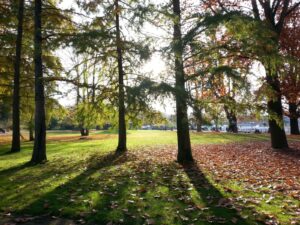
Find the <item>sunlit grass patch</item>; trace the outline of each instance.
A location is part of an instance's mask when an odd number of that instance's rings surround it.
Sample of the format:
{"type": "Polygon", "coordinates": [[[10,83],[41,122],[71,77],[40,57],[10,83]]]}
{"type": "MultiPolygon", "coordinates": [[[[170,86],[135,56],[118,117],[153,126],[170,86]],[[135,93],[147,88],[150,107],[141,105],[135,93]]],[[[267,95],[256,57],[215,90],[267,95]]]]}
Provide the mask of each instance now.
{"type": "MultiPolygon", "coordinates": [[[[283,199],[291,200],[282,195],[277,195],[268,204],[263,201],[259,204],[254,205],[250,202],[243,203],[242,199],[262,198],[263,190],[252,192],[243,186],[243,181],[234,180],[218,181],[211,171],[207,171],[200,167],[196,168],[188,168],[182,167],[175,162],[176,150],[176,133],[169,131],[130,131],[128,138],[129,153],[125,155],[115,155],[114,151],[117,144],[116,136],[98,133],[100,139],[82,140],[78,139],[71,141],[63,140],[64,136],[60,137],[62,141],[49,141],[47,147],[49,161],[45,164],[33,166],[26,165],[30,158],[32,149],[32,143],[24,142],[20,154],[5,154],[9,149],[9,144],[0,146],[0,211],[10,211],[21,215],[26,214],[42,215],[47,214],[79,220],[94,224],[118,223],[133,224],[189,224],[193,223],[198,224],[222,223],[227,224],[255,224],[257,218],[265,218],[266,214],[275,214],[277,219],[285,223],[290,220],[295,210],[291,208],[291,214],[283,215],[288,210],[282,209],[288,202],[283,199]],[[242,196],[241,202],[236,202],[244,207],[234,207],[230,204],[226,205],[228,199],[237,197],[242,196]],[[256,217],[250,216],[256,212],[256,217]]],[[[192,132],[191,136],[193,146],[212,144],[262,142],[265,136],[237,134],[209,133],[197,134],[192,132]]],[[[292,201],[291,206],[299,203],[296,201],[292,201]]],[[[264,199],[270,197],[266,194],[264,199]]]]}

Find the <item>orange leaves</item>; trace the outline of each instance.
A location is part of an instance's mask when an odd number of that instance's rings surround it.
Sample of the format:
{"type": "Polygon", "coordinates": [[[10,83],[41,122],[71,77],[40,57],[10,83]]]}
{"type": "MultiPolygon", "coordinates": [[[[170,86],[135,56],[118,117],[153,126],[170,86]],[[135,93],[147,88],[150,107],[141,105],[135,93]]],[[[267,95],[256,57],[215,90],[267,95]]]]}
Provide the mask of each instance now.
{"type": "Polygon", "coordinates": [[[283,76],[281,84],[282,88],[283,95],[287,98],[289,102],[298,103],[300,96],[300,64],[299,66],[300,60],[300,19],[299,21],[300,13],[300,6],[298,9],[289,14],[285,21],[285,25],[282,32],[280,36],[280,43],[281,51],[284,55],[289,57],[290,60],[283,66],[282,71],[284,76],[283,76]]]}
{"type": "Polygon", "coordinates": [[[293,193],[293,196],[300,200],[299,196],[300,192],[300,184],[299,180],[300,174],[300,143],[294,143],[290,144],[295,150],[276,151],[268,147],[268,143],[256,142],[257,143],[245,144],[213,145],[204,147],[197,147],[194,151],[194,156],[205,170],[214,172],[215,177],[213,178],[222,181],[230,179],[240,181],[253,190],[264,188],[269,188],[273,192],[282,192],[288,194],[293,193]]]}

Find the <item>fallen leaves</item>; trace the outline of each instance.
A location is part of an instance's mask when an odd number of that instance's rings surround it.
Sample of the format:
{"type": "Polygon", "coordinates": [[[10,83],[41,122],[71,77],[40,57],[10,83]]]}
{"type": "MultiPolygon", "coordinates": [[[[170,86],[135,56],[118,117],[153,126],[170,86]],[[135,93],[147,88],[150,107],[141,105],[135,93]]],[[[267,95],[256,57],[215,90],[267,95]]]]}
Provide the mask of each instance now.
{"type": "MultiPolygon", "coordinates": [[[[201,167],[208,171],[212,171],[214,174],[214,179],[221,181],[225,179],[229,179],[241,181],[252,190],[266,188],[277,192],[279,191],[285,194],[293,193],[293,196],[299,197],[300,185],[299,181],[300,173],[300,150],[294,150],[287,152],[275,151],[269,147],[269,143],[257,142],[258,143],[244,144],[213,145],[202,147],[196,147],[194,150],[194,155],[201,167]]],[[[291,145],[295,149],[300,149],[300,146],[297,142],[291,145]]]]}
{"type": "MultiPolygon", "coordinates": [[[[41,206],[45,211],[54,211],[57,203],[61,204],[56,215],[61,215],[65,209],[78,207],[82,210],[77,213],[77,224],[85,224],[92,217],[99,214],[104,216],[112,212],[120,216],[113,220],[109,218],[101,218],[101,224],[119,224],[139,220],[141,224],[162,224],[169,213],[174,222],[180,224],[196,224],[200,223],[223,224],[239,224],[243,220],[248,221],[248,216],[253,214],[256,221],[268,224],[279,224],[277,214],[256,210],[262,205],[272,206],[278,204],[278,196],[285,197],[280,204],[280,212],[292,217],[288,224],[300,224],[300,186],[299,182],[300,172],[300,159],[299,154],[300,144],[296,143],[291,144],[294,150],[286,153],[269,149],[269,143],[258,142],[254,143],[215,145],[204,145],[194,146],[193,153],[196,163],[192,165],[181,166],[175,162],[177,152],[175,148],[171,146],[155,147],[139,149],[117,157],[111,155],[103,156],[96,156],[89,162],[85,162],[80,177],[75,178],[75,182],[60,186],[59,195],[55,194],[55,204],[49,200],[44,200],[41,206]],[[224,212],[224,217],[217,215],[220,210],[224,212]],[[224,195],[217,190],[216,185],[226,194],[224,195]],[[243,215],[244,210],[248,210],[248,215],[243,215]],[[236,185],[228,186],[231,181],[236,185]],[[155,210],[156,204],[160,206],[155,210]]],[[[13,221],[13,223],[21,223],[25,218],[21,217],[19,222],[13,221]]]]}
{"type": "MultiPolygon", "coordinates": [[[[281,151],[277,151],[269,147],[269,143],[263,142],[255,142],[253,143],[240,143],[220,145],[209,145],[197,146],[193,148],[193,154],[196,161],[200,168],[211,176],[214,181],[223,185],[223,190],[227,193],[236,197],[231,200],[226,198],[220,198],[216,204],[217,207],[230,208],[234,208],[241,212],[245,207],[250,209],[256,211],[255,207],[263,204],[276,205],[276,199],[279,197],[288,196],[298,201],[298,205],[293,205],[290,199],[283,199],[281,203],[282,205],[286,204],[286,208],[282,210],[282,214],[291,215],[295,217],[288,223],[297,224],[296,221],[300,224],[300,215],[296,213],[298,208],[300,208],[300,179],[300,143],[291,143],[292,150],[287,152],[281,151]],[[235,182],[243,189],[237,190],[225,186],[225,184],[231,181],[235,182]],[[247,193],[257,193],[259,196],[244,195],[247,193]],[[232,206],[240,201],[243,206],[232,206]]],[[[163,148],[158,150],[152,149],[148,149],[136,152],[137,158],[142,159],[146,159],[148,163],[165,164],[172,162],[175,158],[177,152],[171,148],[163,148]]],[[[268,224],[277,224],[279,223],[274,215],[266,214],[261,215],[257,214],[258,221],[268,224]]],[[[208,190],[210,186],[206,184],[202,177],[196,182],[202,187],[208,190]]],[[[185,195],[180,195],[176,198],[180,201],[189,202],[185,195]]],[[[233,224],[238,223],[237,217],[230,220],[233,224]]],[[[214,203],[214,198],[207,199],[208,203],[214,203]]],[[[186,208],[188,212],[192,208],[186,208]]],[[[181,170],[180,165],[177,169],[181,170]]],[[[190,174],[194,173],[191,169],[190,174]]],[[[180,189],[176,186],[175,190],[180,189]]],[[[180,174],[175,175],[180,177],[180,174]]]]}

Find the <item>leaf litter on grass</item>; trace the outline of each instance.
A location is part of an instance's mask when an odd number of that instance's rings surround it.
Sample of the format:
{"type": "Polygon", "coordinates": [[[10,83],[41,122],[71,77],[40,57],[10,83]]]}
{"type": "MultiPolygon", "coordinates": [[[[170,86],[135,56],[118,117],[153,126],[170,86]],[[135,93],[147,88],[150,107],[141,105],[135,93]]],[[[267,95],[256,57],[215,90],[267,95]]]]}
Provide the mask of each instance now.
{"type": "Polygon", "coordinates": [[[269,143],[258,142],[256,143],[249,143],[217,145],[201,145],[193,146],[193,154],[196,162],[191,165],[180,165],[175,163],[176,155],[176,149],[171,146],[161,147],[149,147],[132,151],[119,157],[111,156],[94,156],[87,160],[81,175],[72,181],[61,186],[54,191],[42,197],[42,204],[38,201],[28,206],[27,211],[30,211],[32,207],[39,209],[38,213],[49,213],[55,216],[71,218],[78,224],[233,224],[300,224],[299,195],[300,160],[299,155],[300,143],[291,143],[292,149],[287,152],[275,151],[269,147],[269,143]]]}

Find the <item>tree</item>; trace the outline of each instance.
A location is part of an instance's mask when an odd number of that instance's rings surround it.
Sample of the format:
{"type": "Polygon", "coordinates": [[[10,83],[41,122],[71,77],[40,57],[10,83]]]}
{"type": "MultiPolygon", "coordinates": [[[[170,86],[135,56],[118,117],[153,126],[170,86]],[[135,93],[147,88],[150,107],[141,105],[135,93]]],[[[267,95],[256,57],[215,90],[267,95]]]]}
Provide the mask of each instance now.
{"type": "Polygon", "coordinates": [[[188,95],[185,89],[185,78],[183,60],[183,56],[184,48],[182,40],[181,25],[181,13],[180,0],[172,0],[173,10],[174,15],[173,22],[174,29],[173,38],[173,52],[175,60],[175,94],[176,102],[177,124],[177,132],[178,150],[177,161],[180,163],[184,163],[193,161],[190,139],[188,118],[187,111],[187,99],[188,95]]]}
{"type": "MultiPolygon", "coordinates": [[[[278,76],[278,66],[272,67],[273,62],[269,60],[261,60],[266,69],[266,81],[269,86],[273,91],[273,95],[268,101],[269,122],[271,137],[272,148],[287,148],[288,146],[286,135],[284,130],[283,119],[283,112],[281,98],[280,86],[280,82],[278,76]]],[[[300,2],[292,4],[292,1],[274,0],[271,6],[271,1],[258,1],[261,7],[265,18],[261,16],[258,8],[258,4],[257,0],[252,0],[252,9],[255,19],[267,23],[270,29],[276,33],[277,35],[273,37],[274,48],[278,48],[280,36],[283,30],[286,18],[300,5],[300,2]]]]}
{"type": "Polygon", "coordinates": [[[16,2],[10,1],[5,2],[1,1],[0,13],[1,17],[0,22],[0,75],[0,119],[1,127],[6,128],[10,128],[12,103],[13,87],[13,77],[14,71],[13,67],[14,61],[14,57],[10,57],[15,54],[16,41],[15,43],[15,31],[17,26],[16,21],[16,2]]]}
{"type": "Polygon", "coordinates": [[[47,160],[46,153],[46,126],[45,105],[44,86],[43,75],[42,52],[42,25],[41,21],[42,5],[42,0],[35,0],[34,11],[34,54],[35,76],[35,134],[34,147],[31,162],[35,163],[39,163],[43,162],[47,160]]]}
{"type": "Polygon", "coordinates": [[[91,50],[90,50],[83,54],[71,52],[72,62],[74,63],[73,67],[69,73],[68,77],[64,78],[63,77],[59,78],[61,81],[65,81],[74,85],[76,94],[76,105],[73,107],[71,107],[71,111],[75,114],[75,119],[74,124],[79,128],[81,136],[89,136],[89,132],[90,128],[95,127],[99,124],[101,118],[103,118],[103,102],[107,95],[103,92],[110,91],[109,87],[104,90],[100,83],[105,79],[103,74],[107,72],[104,64],[98,60],[97,53],[95,53],[91,50]],[[100,95],[102,91],[103,96],[100,95]],[[74,77],[72,75],[74,71],[74,77]]]}
{"type": "Polygon", "coordinates": [[[123,46],[121,38],[120,27],[120,16],[119,18],[120,11],[119,4],[119,0],[115,0],[115,14],[116,20],[115,18],[116,26],[116,42],[117,52],[118,74],[118,83],[119,95],[118,93],[119,106],[118,104],[119,109],[118,114],[119,112],[119,126],[118,133],[119,131],[118,141],[117,152],[123,152],[127,151],[127,137],[126,132],[125,111],[125,98],[124,81],[123,60],[122,46],[123,46]]]}
{"type": "Polygon", "coordinates": [[[185,62],[185,70],[188,75],[187,80],[191,87],[190,93],[191,103],[196,118],[198,118],[198,124],[202,119],[202,110],[206,110],[209,114],[213,112],[212,107],[208,107],[209,105],[218,104],[223,107],[228,121],[228,131],[238,133],[237,120],[238,113],[242,111],[247,107],[249,95],[251,96],[250,89],[250,85],[248,79],[249,69],[252,62],[243,58],[238,54],[231,50],[232,45],[231,41],[223,27],[213,27],[206,26],[205,39],[204,40],[203,35],[198,37],[196,35],[189,43],[187,60],[185,62]]]}
{"type": "MultiPolygon", "coordinates": [[[[251,26],[257,29],[252,32],[260,32],[265,33],[266,29],[270,33],[266,36],[256,35],[250,32],[248,34],[248,41],[242,42],[243,45],[252,45],[251,49],[248,48],[252,54],[256,51],[256,56],[266,69],[266,74],[265,79],[268,86],[267,105],[269,116],[269,124],[271,136],[271,143],[273,148],[287,148],[288,146],[286,135],[284,130],[283,117],[283,111],[281,99],[282,97],[280,90],[280,81],[278,72],[281,60],[279,60],[277,56],[279,55],[280,37],[285,25],[285,21],[291,13],[297,9],[300,5],[300,2],[289,0],[275,0],[271,1],[267,0],[236,1],[232,0],[210,1],[202,0],[205,6],[210,9],[214,14],[220,11],[226,14],[237,11],[241,12],[247,19],[243,21],[250,24],[256,23],[257,26],[251,26]],[[255,46],[258,43],[266,42],[267,39],[267,44],[260,49],[255,46]],[[249,11],[245,11],[244,3],[252,6],[249,11]],[[256,36],[262,39],[256,39],[255,42],[249,41],[256,36]],[[251,19],[247,16],[251,14],[251,19]]],[[[241,34],[235,30],[236,35],[241,36],[241,34]]],[[[235,19],[238,17],[233,17],[231,18],[235,19]]]]}
{"type": "Polygon", "coordinates": [[[20,79],[21,57],[22,44],[23,32],[23,26],[24,4],[24,0],[19,0],[18,7],[18,26],[17,33],[16,48],[16,52],[14,70],[14,81],[13,102],[13,130],[12,143],[11,152],[19,152],[20,150],[20,79]]]}
{"type": "Polygon", "coordinates": [[[285,114],[290,118],[290,133],[296,135],[300,135],[298,120],[300,116],[300,108],[299,110],[300,102],[300,42],[299,38],[300,34],[300,23],[299,19],[300,13],[300,8],[291,13],[287,19],[282,33],[280,37],[280,45],[282,54],[288,58],[280,70],[281,91],[286,100],[289,107],[285,114]]]}
{"type": "Polygon", "coordinates": [[[30,90],[32,87],[31,80],[30,84],[29,82],[27,83],[29,87],[24,90],[27,92],[23,93],[22,94],[22,99],[20,107],[21,109],[21,120],[25,126],[29,133],[29,137],[28,140],[30,141],[34,141],[34,110],[35,112],[34,105],[34,97],[31,93],[30,90]]]}
{"type": "MultiPolygon", "coordinates": [[[[118,116],[118,126],[119,132],[117,152],[123,152],[127,150],[126,133],[126,119],[128,119],[128,98],[127,94],[128,86],[135,84],[135,76],[139,73],[138,69],[141,67],[141,62],[149,58],[149,49],[147,40],[142,40],[141,36],[136,32],[141,26],[143,19],[140,15],[144,13],[144,1],[140,1],[134,0],[127,3],[117,0],[102,1],[98,0],[93,0],[87,4],[86,1],[78,1],[79,7],[90,13],[93,18],[91,22],[85,22],[88,24],[82,33],[78,35],[77,40],[80,45],[75,47],[84,52],[90,51],[97,54],[98,63],[109,69],[110,72],[105,74],[108,81],[105,86],[110,87],[111,93],[107,100],[117,108],[118,116]],[[132,82],[125,84],[129,78],[132,82]],[[123,31],[123,27],[127,28],[126,32],[123,31]],[[86,38],[83,41],[82,37],[86,38]]],[[[99,95],[107,96],[100,91],[99,95]]]]}
{"type": "MultiPolygon", "coordinates": [[[[280,84],[278,78],[278,74],[276,68],[272,68],[272,63],[270,60],[262,61],[262,62],[266,69],[266,81],[273,93],[273,96],[269,98],[267,103],[269,116],[269,123],[271,138],[272,148],[287,148],[288,146],[286,135],[284,130],[283,117],[283,112],[281,98],[280,88],[280,84]]],[[[269,16],[266,18],[269,23],[274,23],[270,26],[279,36],[282,28],[281,24],[284,19],[284,14],[287,12],[282,12],[280,17],[281,17],[277,24],[274,24],[276,15],[276,11],[272,12],[269,3],[266,2],[261,5],[264,7],[264,11],[265,15],[274,13],[274,16],[269,16]]],[[[257,12],[257,7],[255,4],[256,1],[252,1],[253,7],[253,11],[255,15],[255,18],[259,20],[260,18],[257,12]]],[[[273,40],[275,47],[278,43],[277,38],[273,40]]],[[[284,8],[287,8],[287,4],[284,8]]]]}

